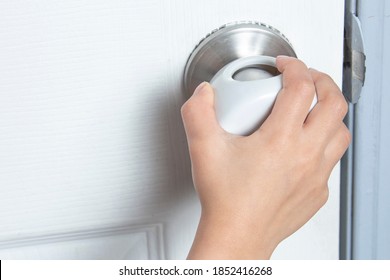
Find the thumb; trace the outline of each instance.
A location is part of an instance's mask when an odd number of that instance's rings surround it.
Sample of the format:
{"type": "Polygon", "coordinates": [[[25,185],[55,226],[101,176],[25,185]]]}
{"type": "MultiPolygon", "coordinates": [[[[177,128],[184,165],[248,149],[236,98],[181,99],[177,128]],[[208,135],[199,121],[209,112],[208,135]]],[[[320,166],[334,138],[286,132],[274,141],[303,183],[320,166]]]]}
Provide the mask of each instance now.
{"type": "Polygon", "coordinates": [[[206,82],[202,82],[196,89],[190,99],[182,106],[181,111],[183,121],[187,137],[189,144],[195,140],[204,140],[214,136],[219,133],[224,132],[217,121],[214,106],[214,91],[210,84],[206,82]]]}

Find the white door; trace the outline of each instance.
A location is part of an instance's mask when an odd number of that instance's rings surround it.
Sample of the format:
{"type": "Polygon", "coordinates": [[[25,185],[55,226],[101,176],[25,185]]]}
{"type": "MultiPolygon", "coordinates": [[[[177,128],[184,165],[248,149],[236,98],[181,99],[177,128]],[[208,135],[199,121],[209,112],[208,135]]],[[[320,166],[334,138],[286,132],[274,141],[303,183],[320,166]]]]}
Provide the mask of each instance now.
{"type": "MultiPolygon", "coordinates": [[[[292,1],[226,0],[214,1],[200,0],[142,1],[114,0],[24,1],[2,0],[0,4],[0,259],[184,259],[191,244],[197,224],[200,207],[191,181],[190,164],[179,110],[185,99],[182,89],[182,75],[187,58],[198,41],[212,30],[228,22],[244,20],[260,21],[271,25],[283,32],[291,42],[300,58],[310,66],[328,73],[341,85],[343,38],[343,0],[296,0],[292,1]]],[[[294,259],[338,259],[339,197],[339,167],[335,168],[330,181],[330,199],[326,206],[302,229],[280,245],[273,258],[294,259]]]]}

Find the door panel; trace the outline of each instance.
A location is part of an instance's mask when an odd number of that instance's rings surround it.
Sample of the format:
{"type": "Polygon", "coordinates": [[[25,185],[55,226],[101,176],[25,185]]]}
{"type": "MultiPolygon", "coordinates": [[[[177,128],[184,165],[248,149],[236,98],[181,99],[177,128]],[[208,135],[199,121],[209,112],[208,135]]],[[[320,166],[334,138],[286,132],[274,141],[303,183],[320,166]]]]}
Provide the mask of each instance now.
{"type": "Polygon", "coordinates": [[[54,257],[57,259],[164,259],[163,243],[161,239],[162,235],[162,224],[150,224],[141,226],[132,226],[120,228],[90,231],[85,231],[81,233],[67,233],[63,234],[46,236],[25,240],[8,241],[7,246],[3,245],[1,253],[3,259],[50,259],[54,257]]]}
{"type": "MultiPolygon", "coordinates": [[[[240,20],[254,20],[264,22],[278,28],[289,38],[299,57],[310,66],[328,72],[340,86],[342,65],[343,1],[312,1],[308,0],[286,1],[205,1],[156,1],[78,1],[72,0],[61,3],[49,1],[0,1],[0,258],[137,259],[184,258],[190,246],[196,229],[200,206],[192,185],[189,159],[179,110],[186,98],[182,90],[182,76],[185,63],[194,46],[209,32],[225,23],[240,20]]],[[[339,168],[336,167],[330,180],[330,199],[326,206],[298,232],[283,242],[274,254],[274,258],[318,258],[333,259],[338,257],[339,189],[339,168]]]]}

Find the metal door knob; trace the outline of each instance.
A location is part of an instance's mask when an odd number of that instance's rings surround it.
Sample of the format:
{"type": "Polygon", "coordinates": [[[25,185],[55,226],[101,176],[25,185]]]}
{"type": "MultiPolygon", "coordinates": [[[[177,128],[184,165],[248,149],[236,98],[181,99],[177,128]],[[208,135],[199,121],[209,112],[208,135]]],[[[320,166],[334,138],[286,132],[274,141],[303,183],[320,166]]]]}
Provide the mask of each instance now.
{"type": "MultiPolygon", "coordinates": [[[[184,84],[186,93],[190,95],[201,82],[206,81],[210,82],[216,92],[215,106],[217,118],[222,128],[231,134],[248,135],[258,128],[268,115],[271,110],[277,95],[282,86],[282,77],[276,68],[275,57],[279,55],[296,56],[292,46],[284,35],[276,29],[264,24],[256,22],[241,22],[228,24],[214,31],[199,43],[191,54],[186,64],[184,76],[184,84]]],[[[315,96],[311,108],[315,105],[317,100],[315,96]]]]}

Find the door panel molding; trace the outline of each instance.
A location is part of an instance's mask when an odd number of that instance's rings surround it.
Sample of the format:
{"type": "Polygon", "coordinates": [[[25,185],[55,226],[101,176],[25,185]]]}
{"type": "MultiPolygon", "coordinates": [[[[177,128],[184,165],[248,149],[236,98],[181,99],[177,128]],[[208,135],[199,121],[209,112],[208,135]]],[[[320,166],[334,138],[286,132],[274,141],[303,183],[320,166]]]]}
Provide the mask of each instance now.
{"type": "Polygon", "coordinates": [[[163,236],[163,223],[154,223],[156,224],[135,225],[131,225],[124,227],[77,232],[72,232],[61,234],[45,235],[28,238],[0,241],[0,258],[3,259],[23,258],[28,259],[44,259],[56,257],[56,259],[84,259],[88,258],[101,259],[165,259],[163,236]]]}

